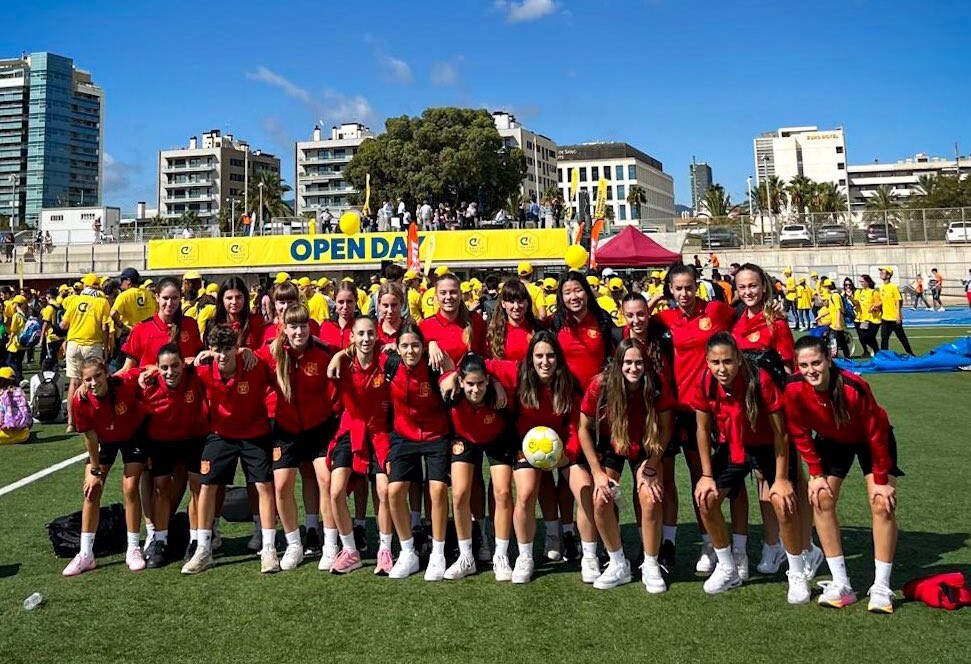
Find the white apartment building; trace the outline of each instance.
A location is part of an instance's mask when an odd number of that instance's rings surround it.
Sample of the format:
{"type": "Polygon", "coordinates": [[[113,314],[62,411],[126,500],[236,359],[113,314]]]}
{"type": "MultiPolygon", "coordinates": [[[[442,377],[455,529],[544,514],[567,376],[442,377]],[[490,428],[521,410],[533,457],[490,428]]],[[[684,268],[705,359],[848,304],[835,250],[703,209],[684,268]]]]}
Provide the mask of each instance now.
{"type": "Polygon", "coordinates": [[[524,128],[513,115],[504,111],[494,111],[492,115],[496,128],[503,140],[506,148],[519,148],[524,154],[526,161],[526,174],[521,185],[521,193],[528,199],[540,202],[544,191],[557,185],[555,178],[557,171],[557,146],[550,138],[524,128]]]}
{"type": "MultiPolygon", "coordinates": [[[[607,203],[614,210],[614,224],[635,224],[639,222],[648,222],[663,229],[674,230],[675,217],[674,186],[673,178],[663,171],[663,166],[660,161],[625,143],[589,143],[560,147],[557,154],[558,185],[565,201],[569,199],[569,189],[574,170],[579,172],[579,189],[588,193],[593,214],[599,179],[603,177],[608,181],[607,192],[607,203]],[[641,205],[639,213],[628,204],[627,197],[632,185],[638,185],[645,191],[647,202],[641,205]]],[[[569,202],[575,210],[577,203],[573,200],[569,202]]]]}
{"type": "MultiPolygon", "coordinates": [[[[158,214],[163,217],[178,217],[191,210],[209,224],[214,226],[221,205],[231,206],[234,200],[237,215],[243,214],[247,207],[246,189],[249,179],[265,171],[280,175],[280,159],[259,150],[252,150],[246,142],[236,139],[231,133],[223,136],[218,129],[203,133],[201,142],[193,135],[187,147],[160,151],[158,167],[158,214]]],[[[251,200],[248,207],[252,212],[259,204],[251,200]]]]}
{"type": "MultiPolygon", "coordinates": [[[[323,138],[319,127],[314,128],[312,141],[296,142],[296,213],[310,212],[316,214],[326,208],[336,217],[349,208],[348,195],[357,191],[345,178],[344,171],[364,141],[376,137],[369,128],[359,123],[345,123],[331,128],[330,138],[323,138]]],[[[371,201],[371,209],[376,209],[375,202],[371,201]]]]}
{"type": "Polygon", "coordinates": [[[116,207],[94,206],[96,207],[54,207],[41,209],[38,224],[39,230],[43,233],[50,233],[54,246],[82,244],[95,244],[103,238],[110,242],[118,242],[120,235],[120,209],[116,207]]]}
{"type": "Polygon", "coordinates": [[[814,126],[800,127],[788,127],[765,133],[754,139],[754,163],[757,185],[765,181],[767,177],[776,176],[786,183],[799,174],[817,182],[830,182],[845,188],[847,184],[847,171],[844,129],[820,130],[814,126]]]}
{"type": "Polygon", "coordinates": [[[852,207],[864,207],[868,198],[873,196],[877,188],[884,184],[890,186],[899,198],[905,198],[917,193],[919,178],[925,175],[949,175],[953,177],[958,171],[959,163],[962,177],[967,177],[971,170],[971,156],[950,159],[938,157],[930,157],[922,152],[913,157],[899,160],[895,163],[885,163],[875,162],[871,164],[849,165],[848,170],[852,207]]]}

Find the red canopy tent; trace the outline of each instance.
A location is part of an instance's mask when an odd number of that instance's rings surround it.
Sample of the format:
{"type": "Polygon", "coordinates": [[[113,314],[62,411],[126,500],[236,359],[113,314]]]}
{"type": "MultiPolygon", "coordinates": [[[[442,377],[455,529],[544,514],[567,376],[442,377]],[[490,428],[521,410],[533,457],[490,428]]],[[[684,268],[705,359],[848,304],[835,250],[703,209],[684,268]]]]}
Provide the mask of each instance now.
{"type": "Polygon", "coordinates": [[[622,231],[598,248],[596,255],[596,261],[599,267],[633,268],[667,265],[682,259],[681,254],[669,251],[648,237],[639,230],[633,226],[626,226],[622,231]]]}

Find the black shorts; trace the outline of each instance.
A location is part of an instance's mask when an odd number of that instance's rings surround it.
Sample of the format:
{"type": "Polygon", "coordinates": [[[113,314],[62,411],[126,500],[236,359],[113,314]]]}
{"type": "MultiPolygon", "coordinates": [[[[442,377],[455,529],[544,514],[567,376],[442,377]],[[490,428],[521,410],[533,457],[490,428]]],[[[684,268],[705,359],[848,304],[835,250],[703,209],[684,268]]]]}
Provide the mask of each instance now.
{"type": "Polygon", "coordinates": [[[387,475],[385,468],[379,464],[379,462],[375,452],[372,449],[370,464],[369,462],[368,475],[369,479],[374,479],[378,475],[387,475]]]}
{"type": "MultiPolygon", "coordinates": [[[[825,475],[834,476],[842,479],[846,477],[853,465],[854,459],[858,460],[859,464],[864,476],[872,473],[872,454],[868,443],[853,444],[847,445],[816,436],[815,442],[815,448],[820,457],[825,475]]],[[[892,464],[889,475],[900,478],[905,473],[897,466],[897,445],[893,429],[890,428],[888,438],[889,453],[892,464]]]]}
{"type": "Polygon", "coordinates": [[[674,425],[671,439],[665,452],[664,457],[670,457],[677,456],[682,450],[691,451],[697,451],[697,419],[694,411],[686,411],[674,410],[674,425]]]}
{"type": "MultiPolygon", "coordinates": [[[[736,497],[740,492],[753,469],[758,468],[766,482],[770,485],[776,480],[774,445],[750,446],[745,447],[745,460],[741,463],[731,463],[729,447],[726,443],[712,449],[712,469],[716,485],[720,489],[728,490],[729,499],[736,497]]],[[[798,456],[794,447],[790,447],[787,476],[791,482],[796,483],[798,472],[798,456]]]]}
{"type": "Polygon", "coordinates": [[[329,418],[325,422],[309,430],[298,433],[290,433],[280,430],[278,426],[275,430],[276,443],[273,448],[272,466],[273,470],[298,468],[304,462],[312,462],[316,459],[325,456],[336,428],[336,419],[329,418]]]}
{"type": "MultiPolygon", "coordinates": [[[[763,445],[746,447],[747,460],[751,463],[752,469],[760,472],[764,481],[770,486],[776,481],[776,469],[774,445],[763,445]]],[[[800,456],[794,445],[789,445],[787,477],[794,485],[798,479],[800,456]]]]}
{"type": "Polygon", "coordinates": [[[423,483],[422,460],[424,460],[424,478],[428,481],[449,482],[451,442],[447,436],[435,441],[427,442],[419,442],[408,440],[393,432],[390,437],[390,449],[386,469],[390,483],[403,481],[423,483]]]}
{"type": "Polygon", "coordinates": [[[99,462],[100,466],[109,466],[113,465],[120,451],[123,464],[128,464],[132,463],[145,464],[148,457],[148,452],[145,446],[134,442],[127,442],[125,443],[100,443],[98,452],[99,462]]]}
{"type": "Polygon", "coordinates": [[[184,441],[149,441],[149,456],[151,460],[151,473],[152,477],[171,475],[178,464],[184,464],[188,473],[199,473],[203,448],[205,444],[204,438],[184,441]]]}
{"type": "Polygon", "coordinates": [[[331,470],[335,470],[341,468],[353,468],[353,450],[352,450],[350,433],[348,432],[339,437],[330,452],[331,470]]]}
{"type": "Polygon", "coordinates": [[[512,466],[516,459],[516,447],[514,441],[505,436],[500,436],[497,440],[485,445],[477,445],[458,438],[453,439],[451,453],[451,463],[459,462],[472,464],[481,467],[484,455],[488,457],[490,465],[499,465],[512,466]]]}
{"type": "Polygon", "coordinates": [[[271,457],[273,446],[273,437],[269,435],[254,439],[228,439],[209,433],[203,451],[200,464],[201,483],[205,485],[230,485],[235,477],[237,459],[242,466],[247,483],[272,482],[272,470],[271,457]]]}

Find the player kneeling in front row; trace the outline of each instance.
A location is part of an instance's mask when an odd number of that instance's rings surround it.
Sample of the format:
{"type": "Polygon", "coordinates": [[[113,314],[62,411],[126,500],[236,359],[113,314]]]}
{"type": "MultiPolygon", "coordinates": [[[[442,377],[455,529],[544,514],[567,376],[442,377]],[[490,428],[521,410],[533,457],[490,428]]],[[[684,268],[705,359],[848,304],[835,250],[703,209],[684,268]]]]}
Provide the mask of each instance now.
{"type": "Polygon", "coordinates": [[[755,460],[769,488],[769,496],[779,523],[789,565],[788,603],[799,604],[809,602],[810,593],[803,567],[801,531],[794,488],[797,476],[796,452],[790,445],[783,416],[784,397],[769,374],[742,356],[734,339],[728,332],[715,334],[708,342],[706,350],[707,368],[693,397],[698,423],[698,444],[703,473],[695,491],[695,499],[714,546],[718,563],[703,587],[707,594],[718,594],[742,584],[733,556],[725,521],[721,511],[722,501],[744,484],[752,469],[750,458],[755,460]],[[725,441],[713,451],[711,443],[714,424],[725,441]]]}
{"type": "Polygon", "coordinates": [[[644,560],[642,567],[642,581],[650,594],[663,593],[667,590],[658,561],[661,537],[663,488],[659,464],[671,436],[673,425],[672,410],[676,404],[674,395],[646,365],[647,352],[640,340],[628,338],[621,341],[609,367],[591,382],[581,404],[579,437],[586,460],[593,476],[595,522],[611,558],[608,566],[592,585],[599,589],[609,589],[631,581],[630,567],[623,551],[616,501],[620,487],[619,482],[625,462],[630,465],[635,478],[637,498],[640,504],[644,560]]]}
{"type": "Polygon", "coordinates": [[[74,576],[95,568],[94,545],[100,514],[100,501],[106,477],[120,451],[124,465],[123,491],[127,532],[126,565],[133,571],[143,570],[146,565],[139,547],[139,538],[141,523],[141,505],[138,489],[147,454],[136,437],[143,421],[143,416],[138,404],[137,384],[134,379],[109,378],[104,362],[96,357],[84,361],[81,371],[81,379],[85,390],[74,393],[72,408],[76,430],[83,435],[89,458],[84,470],[82,518],[80,542],[80,551],[62,572],[64,576],[74,576]]]}
{"type": "Polygon", "coordinates": [[[271,379],[266,362],[258,361],[248,372],[238,359],[238,335],[229,325],[218,325],[211,330],[207,340],[213,359],[212,363],[198,368],[198,374],[206,389],[210,429],[200,461],[201,487],[199,503],[199,537],[196,553],[182,568],[182,574],[196,574],[213,566],[211,547],[213,521],[219,488],[232,483],[238,459],[241,463],[247,483],[254,483],[258,493],[263,548],[260,553],[262,572],[278,572],[280,567],[275,546],[275,515],[271,465],[272,441],[266,402],[271,379]]]}
{"type": "Polygon", "coordinates": [[[897,466],[896,442],[886,412],[876,401],[868,384],[858,376],[841,370],[834,365],[825,341],[817,337],[803,337],[795,344],[795,367],[801,375],[790,379],[785,392],[785,407],[788,432],[810,471],[809,498],[814,510],[815,525],[833,580],[819,584],[824,590],[818,601],[822,605],[840,609],[857,600],[847,575],[836,508],[842,483],[857,458],[865,478],[873,522],[875,580],[869,591],[869,611],[877,613],[893,613],[893,597],[890,581],[898,531],[895,519],[896,497],[895,490],[896,478],[904,474],[897,466]]]}

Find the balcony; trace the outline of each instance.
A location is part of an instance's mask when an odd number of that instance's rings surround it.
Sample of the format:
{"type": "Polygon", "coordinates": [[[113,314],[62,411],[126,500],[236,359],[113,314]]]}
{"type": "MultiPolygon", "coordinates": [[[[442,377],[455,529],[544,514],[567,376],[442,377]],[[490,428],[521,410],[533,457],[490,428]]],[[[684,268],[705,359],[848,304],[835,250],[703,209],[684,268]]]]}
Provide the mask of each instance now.
{"type": "Polygon", "coordinates": [[[185,164],[186,165],[178,166],[168,165],[162,168],[163,173],[182,173],[192,171],[198,171],[209,172],[217,169],[217,164],[197,164],[193,165],[185,164]]]}
{"type": "Polygon", "coordinates": [[[165,187],[168,188],[189,187],[210,186],[218,183],[214,178],[203,178],[202,179],[184,180],[186,181],[174,180],[166,182],[165,187]]]}
{"type": "Polygon", "coordinates": [[[315,157],[313,158],[298,159],[298,164],[315,165],[320,165],[340,163],[349,163],[354,155],[345,155],[347,156],[324,158],[315,157]]]}
{"type": "Polygon", "coordinates": [[[170,196],[162,198],[162,201],[170,204],[174,203],[199,202],[218,200],[218,195],[213,193],[209,194],[198,194],[186,196],[170,196]]]}

